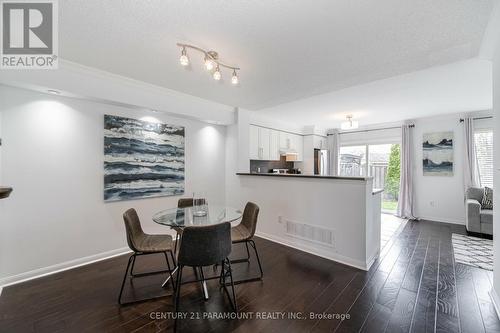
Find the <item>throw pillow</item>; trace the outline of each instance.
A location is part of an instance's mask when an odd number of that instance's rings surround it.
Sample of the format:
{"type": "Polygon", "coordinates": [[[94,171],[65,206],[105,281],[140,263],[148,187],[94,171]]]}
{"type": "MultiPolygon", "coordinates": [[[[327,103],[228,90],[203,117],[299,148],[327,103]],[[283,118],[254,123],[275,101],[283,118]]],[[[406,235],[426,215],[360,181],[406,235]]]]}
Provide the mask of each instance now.
{"type": "Polygon", "coordinates": [[[493,189],[488,187],[484,187],[484,192],[481,204],[481,208],[484,209],[493,209],[493,189]]]}

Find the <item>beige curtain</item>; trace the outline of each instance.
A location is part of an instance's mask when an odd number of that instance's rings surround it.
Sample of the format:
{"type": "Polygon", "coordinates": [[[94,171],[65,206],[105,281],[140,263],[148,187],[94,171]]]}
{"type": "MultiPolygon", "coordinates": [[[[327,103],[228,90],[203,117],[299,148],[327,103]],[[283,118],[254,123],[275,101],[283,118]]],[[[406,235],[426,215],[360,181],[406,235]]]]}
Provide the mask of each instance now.
{"type": "Polygon", "coordinates": [[[480,187],[480,181],[478,169],[478,163],[477,159],[475,146],[474,141],[474,122],[473,118],[465,118],[463,122],[464,146],[465,151],[464,152],[464,195],[468,188],[473,187],[480,187]]]}
{"type": "Polygon", "coordinates": [[[328,131],[327,137],[329,154],[329,175],[333,176],[337,176],[339,171],[339,160],[340,140],[339,133],[337,129],[333,129],[328,131]]]}
{"type": "Polygon", "coordinates": [[[411,125],[407,124],[402,125],[401,160],[400,184],[397,212],[397,216],[409,219],[416,219],[413,212],[414,208],[413,191],[413,158],[412,135],[412,130],[411,125]]]}

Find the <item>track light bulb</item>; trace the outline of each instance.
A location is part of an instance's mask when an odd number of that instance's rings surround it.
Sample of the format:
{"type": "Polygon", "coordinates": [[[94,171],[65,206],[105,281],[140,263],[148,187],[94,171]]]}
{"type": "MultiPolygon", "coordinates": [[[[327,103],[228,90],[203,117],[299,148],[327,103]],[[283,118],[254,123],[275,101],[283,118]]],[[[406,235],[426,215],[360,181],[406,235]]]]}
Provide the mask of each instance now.
{"type": "Polygon", "coordinates": [[[213,60],[207,57],[205,57],[205,66],[208,71],[209,71],[213,70],[214,66],[214,64],[213,60]]]}
{"type": "Polygon", "coordinates": [[[179,61],[180,59],[180,64],[183,66],[188,66],[189,64],[189,59],[187,55],[187,53],[185,47],[182,50],[181,55],[179,61]]]}
{"type": "Polygon", "coordinates": [[[231,77],[231,82],[233,85],[237,85],[239,82],[238,76],[237,75],[236,70],[233,70],[232,79],[231,77]]]}
{"type": "Polygon", "coordinates": [[[213,78],[217,81],[218,81],[221,79],[221,75],[218,64],[216,70],[213,74],[213,78]]]}

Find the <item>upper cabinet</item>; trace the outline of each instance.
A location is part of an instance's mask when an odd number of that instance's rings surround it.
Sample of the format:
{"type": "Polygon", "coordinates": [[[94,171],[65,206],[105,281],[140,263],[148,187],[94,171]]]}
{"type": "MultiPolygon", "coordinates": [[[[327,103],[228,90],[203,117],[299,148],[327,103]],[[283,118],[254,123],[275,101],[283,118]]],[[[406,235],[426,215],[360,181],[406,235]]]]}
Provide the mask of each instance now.
{"type": "Polygon", "coordinates": [[[328,149],[327,138],[322,136],[317,135],[313,135],[313,144],[315,149],[328,149]]]}
{"type": "Polygon", "coordinates": [[[256,160],[260,159],[260,155],[261,149],[260,151],[259,136],[259,127],[251,125],[249,131],[249,156],[251,160],[256,160]]]}
{"type": "Polygon", "coordinates": [[[303,159],[303,137],[302,135],[294,134],[289,134],[291,143],[290,150],[297,153],[297,161],[302,161],[303,159]]]}
{"type": "Polygon", "coordinates": [[[303,137],[300,135],[262,127],[254,125],[250,125],[250,136],[249,140],[250,148],[250,159],[255,160],[280,160],[280,154],[289,151],[295,151],[298,155],[297,160],[302,162],[303,148],[303,137]]]}
{"type": "Polygon", "coordinates": [[[280,160],[280,144],[279,131],[275,130],[270,130],[270,140],[269,159],[272,160],[280,160]]]}
{"type": "Polygon", "coordinates": [[[278,143],[278,135],[277,131],[257,126],[251,125],[250,126],[249,144],[250,146],[250,160],[278,160],[280,159],[278,143]]]}

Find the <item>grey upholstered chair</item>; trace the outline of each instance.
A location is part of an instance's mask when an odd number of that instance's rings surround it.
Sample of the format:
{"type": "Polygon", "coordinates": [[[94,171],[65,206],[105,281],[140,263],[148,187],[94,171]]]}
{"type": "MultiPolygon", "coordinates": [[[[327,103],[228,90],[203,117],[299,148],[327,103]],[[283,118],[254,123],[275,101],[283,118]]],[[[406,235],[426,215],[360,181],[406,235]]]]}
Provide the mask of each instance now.
{"type": "Polygon", "coordinates": [[[469,233],[477,233],[489,235],[493,235],[493,210],[489,209],[481,209],[481,203],[483,198],[484,192],[484,188],[471,187],[467,190],[466,195],[466,228],[469,233]]]}
{"type": "MultiPolygon", "coordinates": [[[[193,198],[182,198],[178,200],[177,208],[183,208],[192,207],[193,205],[193,198]]],[[[174,247],[174,252],[177,253],[178,242],[182,236],[183,228],[179,227],[172,227],[173,230],[176,231],[176,237],[174,247]]]]}
{"type": "MultiPolygon", "coordinates": [[[[193,226],[184,228],[177,261],[178,265],[175,301],[175,312],[179,312],[180,289],[182,282],[183,269],[185,266],[194,267],[201,267],[221,264],[222,267],[220,276],[214,278],[218,278],[225,291],[234,310],[237,311],[237,305],[231,269],[231,264],[228,258],[231,252],[231,227],[229,222],[206,226],[193,226]],[[226,278],[229,277],[232,291],[232,300],[226,285],[226,278]]],[[[188,282],[199,282],[207,279],[203,276],[203,270],[200,269],[202,280],[194,280],[188,282]]],[[[177,320],[173,328],[176,329],[177,320]]]]}
{"type": "Polygon", "coordinates": [[[129,258],[126,270],[123,279],[118,299],[119,305],[128,304],[143,301],[148,299],[135,300],[131,302],[123,303],[122,298],[123,289],[126,281],[130,266],[131,266],[130,273],[132,278],[168,272],[169,273],[173,289],[175,290],[175,287],[172,276],[172,270],[167,253],[170,254],[174,268],[176,265],[173,253],[173,246],[172,237],[169,235],[149,235],[144,232],[141,226],[139,218],[135,209],[131,208],[126,211],[123,215],[126,231],[127,241],[129,248],[134,252],[129,258]],[[141,255],[160,254],[164,254],[167,264],[167,270],[154,271],[136,274],[133,272],[135,264],[136,257],[141,255]]]}
{"type": "Polygon", "coordinates": [[[247,257],[248,258],[233,260],[230,262],[235,263],[250,262],[250,254],[248,244],[250,244],[254,250],[259,268],[260,272],[260,276],[255,278],[251,278],[243,280],[235,281],[235,283],[240,283],[261,280],[263,276],[263,272],[261,264],[256,245],[252,238],[255,234],[259,211],[259,207],[254,203],[248,202],[245,207],[242,218],[241,222],[236,226],[231,228],[231,236],[233,244],[244,243],[246,247],[247,257]]]}

